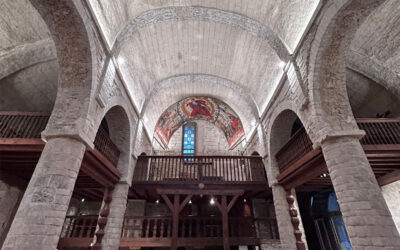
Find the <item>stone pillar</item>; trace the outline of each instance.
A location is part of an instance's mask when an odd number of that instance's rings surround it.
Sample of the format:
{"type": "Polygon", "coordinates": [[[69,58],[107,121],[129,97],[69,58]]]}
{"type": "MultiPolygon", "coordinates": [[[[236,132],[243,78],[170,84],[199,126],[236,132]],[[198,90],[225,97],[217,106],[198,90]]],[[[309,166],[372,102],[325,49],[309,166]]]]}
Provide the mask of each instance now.
{"type": "Polygon", "coordinates": [[[51,138],[46,144],[22,200],[5,242],[3,246],[3,250],[12,250],[17,249],[21,250],[40,249],[56,249],[68,207],[86,147],[84,143],[75,139],[69,138],[51,138]]]}
{"type": "Polygon", "coordinates": [[[110,210],[109,214],[107,218],[107,223],[104,230],[104,236],[102,240],[102,250],[106,250],[108,249],[113,250],[119,248],[122,229],[126,208],[129,188],[129,184],[125,183],[117,183],[114,188],[111,195],[112,199],[110,206],[110,210]]]}
{"type": "Polygon", "coordinates": [[[344,137],[336,137],[323,141],[321,146],[330,175],[338,200],[346,227],[353,249],[362,249],[366,248],[375,249],[397,249],[400,245],[400,238],[374,175],[358,138],[348,136],[344,137]]]}
{"type": "Polygon", "coordinates": [[[273,184],[271,188],[272,188],[273,197],[274,203],[277,222],[279,231],[281,246],[282,249],[294,250],[298,248],[296,248],[296,240],[294,234],[294,230],[289,212],[289,205],[287,201],[287,193],[285,189],[281,186],[277,184],[273,184]]]}
{"type": "Polygon", "coordinates": [[[381,187],[382,189],[382,193],[386,201],[388,207],[396,226],[398,231],[400,232],[400,180],[381,187]]]}

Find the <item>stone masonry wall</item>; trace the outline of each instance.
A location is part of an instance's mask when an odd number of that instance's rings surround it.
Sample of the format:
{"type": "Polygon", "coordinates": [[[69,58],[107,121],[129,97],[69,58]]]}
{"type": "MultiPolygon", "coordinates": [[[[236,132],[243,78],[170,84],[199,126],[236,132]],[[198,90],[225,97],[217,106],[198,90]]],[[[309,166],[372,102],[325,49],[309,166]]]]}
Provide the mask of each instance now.
{"type": "MultiPolygon", "coordinates": [[[[242,148],[241,144],[234,148],[233,150],[229,150],[228,144],[226,138],[221,130],[211,123],[204,121],[200,120],[196,121],[197,125],[196,150],[196,155],[240,155],[242,148]]],[[[156,153],[162,155],[172,155],[181,154],[182,142],[182,130],[180,127],[174,134],[171,138],[167,150],[163,150],[157,145],[156,153]]],[[[158,144],[156,141],[155,144],[158,144]]]]}
{"type": "MultiPolygon", "coordinates": [[[[23,191],[16,187],[11,186],[1,180],[0,181],[0,237],[2,237],[2,234],[6,232],[3,230],[5,230],[9,222],[9,220],[18,201],[23,194],[23,191]]],[[[0,240],[0,247],[2,242],[0,240]]]]}
{"type": "Polygon", "coordinates": [[[381,187],[382,191],[382,193],[386,202],[392,216],[398,231],[400,232],[400,181],[398,181],[381,187]]]}

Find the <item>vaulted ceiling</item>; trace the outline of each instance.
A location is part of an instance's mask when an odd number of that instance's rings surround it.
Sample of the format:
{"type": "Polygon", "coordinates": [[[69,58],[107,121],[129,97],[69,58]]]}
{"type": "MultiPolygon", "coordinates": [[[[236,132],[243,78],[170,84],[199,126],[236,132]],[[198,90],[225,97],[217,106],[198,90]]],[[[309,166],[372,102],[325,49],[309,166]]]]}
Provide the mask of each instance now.
{"type": "Polygon", "coordinates": [[[228,0],[191,0],[173,1],[147,0],[123,0],[117,1],[91,0],[89,1],[109,47],[116,53],[120,70],[136,105],[142,112],[145,125],[149,132],[153,132],[158,118],[170,105],[188,96],[209,96],[222,100],[232,107],[242,119],[245,131],[248,135],[255,127],[261,114],[266,107],[277,85],[282,78],[284,66],[295,49],[318,5],[319,0],[300,0],[296,1],[280,0],[240,0],[236,1],[228,0]]]}

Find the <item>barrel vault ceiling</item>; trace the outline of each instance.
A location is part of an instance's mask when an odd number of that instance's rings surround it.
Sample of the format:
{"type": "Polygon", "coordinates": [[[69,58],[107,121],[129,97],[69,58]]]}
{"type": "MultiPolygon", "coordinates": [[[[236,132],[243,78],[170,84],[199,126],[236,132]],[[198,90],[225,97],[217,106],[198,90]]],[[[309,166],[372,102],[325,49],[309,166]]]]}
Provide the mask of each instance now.
{"type": "Polygon", "coordinates": [[[116,53],[116,60],[136,106],[141,111],[146,128],[152,133],[161,114],[172,104],[188,96],[208,96],[219,99],[231,106],[240,116],[247,135],[256,127],[258,118],[266,106],[283,74],[283,69],[290,55],[294,51],[319,4],[319,0],[251,0],[188,0],[184,1],[144,0],[121,0],[117,1],[99,0],[89,0],[90,4],[109,47],[116,53]]]}

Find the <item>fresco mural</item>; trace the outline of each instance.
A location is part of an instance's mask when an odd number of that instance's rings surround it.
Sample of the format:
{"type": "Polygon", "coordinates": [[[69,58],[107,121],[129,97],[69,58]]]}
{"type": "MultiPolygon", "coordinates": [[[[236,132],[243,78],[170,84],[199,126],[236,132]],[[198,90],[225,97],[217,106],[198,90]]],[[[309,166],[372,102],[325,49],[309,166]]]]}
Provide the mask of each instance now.
{"type": "Polygon", "coordinates": [[[228,142],[229,148],[230,149],[239,141],[241,140],[245,133],[239,117],[228,105],[216,99],[208,97],[188,97],[172,105],[162,114],[157,123],[155,132],[165,147],[168,147],[169,141],[175,131],[181,127],[185,123],[197,120],[205,120],[214,124],[222,130],[228,142]]]}

